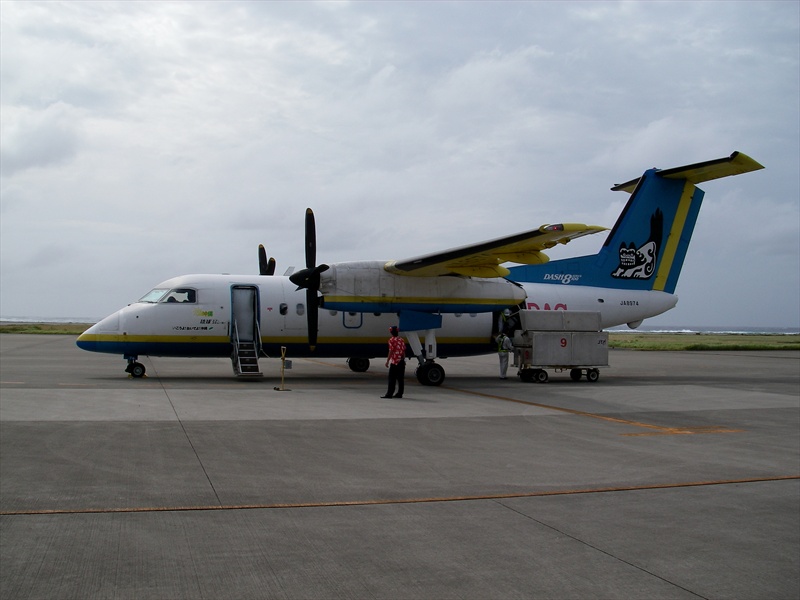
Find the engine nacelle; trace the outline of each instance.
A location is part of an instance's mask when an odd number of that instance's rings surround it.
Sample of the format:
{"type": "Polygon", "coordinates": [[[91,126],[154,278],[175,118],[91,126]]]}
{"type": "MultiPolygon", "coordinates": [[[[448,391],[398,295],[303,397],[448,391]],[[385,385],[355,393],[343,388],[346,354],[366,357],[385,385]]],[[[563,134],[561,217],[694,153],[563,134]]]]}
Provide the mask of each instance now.
{"type": "Polygon", "coordinates": [[[335,263],[321,275],[320,290],[325,308],[353,312],[398,312],[402,310],[449,313],[461,312],[466,313],[491,312],[517,305],[527,299],[523,287],[501,278],[488,279],[459,276],[413,277],[391,274],[384,269],[384,262],[376,261],[335,263]]]}

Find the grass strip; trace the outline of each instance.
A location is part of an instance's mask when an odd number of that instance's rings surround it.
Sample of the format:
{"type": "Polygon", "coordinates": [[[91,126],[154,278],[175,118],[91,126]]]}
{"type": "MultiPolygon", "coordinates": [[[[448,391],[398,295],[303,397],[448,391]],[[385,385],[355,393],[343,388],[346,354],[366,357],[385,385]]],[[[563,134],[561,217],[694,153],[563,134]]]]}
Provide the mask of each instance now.
{"type": "MultiPolygon", "coordinates": [[[[775,351],[800,350],[800,335],[792,334],[678,333],[659,333],[619,332],[609,332],[609,348],[651,351],[757,351],[762,350],[775,351]]],[[[79,335],[92,325],[88,323],[0,323],[0,333],[17,334],[38,334],[79,335]]]]}
{"type": "Polygon", "coordinates": [[[643,333],[609,332],[609,344],[610,348],[656,351],[743,351],[766,350],[773,351],[800,350],[800,335],[794,334],[778,334],[692,333],[643,333]]]}
{"type": "Polygon", "coordinates": [[[80,335],[93,324],[90,323],[8,323],[0,323],[0,333],[17,334],[42,334],[65,335],[80,335]]]}

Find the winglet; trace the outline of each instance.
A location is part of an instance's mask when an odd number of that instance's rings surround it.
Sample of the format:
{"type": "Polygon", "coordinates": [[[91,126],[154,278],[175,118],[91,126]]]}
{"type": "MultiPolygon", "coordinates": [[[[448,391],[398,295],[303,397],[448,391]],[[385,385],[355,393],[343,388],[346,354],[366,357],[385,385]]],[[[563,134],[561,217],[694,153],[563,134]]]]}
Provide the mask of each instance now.
{"type": "MultiPolygon", "coordinates": [[[[763,165],[741,152],[734,152],[728,157],[707,161],[679,167],[657,171],[658,176],[669,179],[684,179],[694,184],[762,169],[763,165]]],[[[637,178],[628,182],[611,187],[611,191],[625,191],[631,194],[638,184],[641,178],[637,178]]]]}

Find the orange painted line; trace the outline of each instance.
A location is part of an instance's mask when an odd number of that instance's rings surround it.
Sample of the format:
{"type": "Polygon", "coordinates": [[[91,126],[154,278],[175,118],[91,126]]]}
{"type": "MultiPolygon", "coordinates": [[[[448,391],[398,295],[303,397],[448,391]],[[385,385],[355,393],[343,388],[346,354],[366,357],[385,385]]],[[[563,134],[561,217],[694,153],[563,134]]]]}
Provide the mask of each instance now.
{"type": "Polygon", "coordinates": [[[800,480],[800,475],[778,476],[709,481],[683,482],[629,486],[558,490],[442,497],[357,500],[347,501],[329,501],[302,503],[267,503],[263,504],[151,507],[101,508],[71,509],[53,509],[0,511],[1,516],[72,514],[97,514],[120,513],[204,511],[302,508],[313,508],[428,503],[541,497],[567,495],[670,489],[693,487],[800,480]]]}
{"type": "MultiPolygon", "coordinates": [[[[601,415],[579,410],[549,405],[497,395],[458,388],[442,385],[441,388],[453,391],[491,399],[527,405],[579,416],[583,416],[619,424],[650,429],[653,433],[624,433],[620,436],[637,437],[660,435],[690,435],[716,433],[739,433],[745,430],[728,428],[721,426],[691,427],[672,427],[662,426],[601,415]]],[[[347,365],[329,363],[308,357],[296,360],[303,360],[323,366],[344,370],[350,370],[347,365]]],[[[376,376],[385,377],[385,373],[370,372],[366,374],[376,376]]]]}
{"type": "Polygon", "coordinates": [[[294,359],[291,360],[299,361],[301,360],[312,363],[327,367],[330,367],[341,370],[352,371],[347,364],[331,363],[316,359],[305,357],[302,358],[294,359]]]}
{"type": "Polygon", "coordinates": [[[451,387],[447,389],[473,395],[547,409],[574,415],[588,417],[611,422],[654,430],[654,433],[619,434],[626,436],[669,435],[681,434],[726,433],[742,432],[745,430],[724,428],[720,426],[694,427],[681,428],[662,426],[606,416],[579,410],[549,405],[523,400],[451,387]]]}
{"type": "Polygon", "coordinates": [[[704,427],[670,428],[664,428],[664,431],[649,432],[641,433],[631,433],[619,434],[623,436],[635,437],[640,436],[675,435],[713,434],[716,433],[739,433],[745,431],[740,429],[732,429],[721,426],[707,426],[704,427]]]}

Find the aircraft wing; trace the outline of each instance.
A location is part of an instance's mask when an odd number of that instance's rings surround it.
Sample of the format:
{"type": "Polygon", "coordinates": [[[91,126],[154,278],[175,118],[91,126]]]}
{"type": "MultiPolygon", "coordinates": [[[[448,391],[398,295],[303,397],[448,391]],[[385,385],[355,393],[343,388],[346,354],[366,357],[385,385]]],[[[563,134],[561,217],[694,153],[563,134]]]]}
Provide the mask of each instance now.
{"type": "Polygon", "coordinates": [[[497,239],[403,260],[387,262],[384,266],[385,270],[391,273],[410,276],[429,277],[448,275],[458,275],[488,278],[506,276],[511,272],[501,265],[507,261],[522,264],[544,264],[550,259],[541,251],[559,244],[565,244],[574,239],[606,230],[605,227],[566,223],[568,224],[544,225],[537,229],[497,239]]]}

